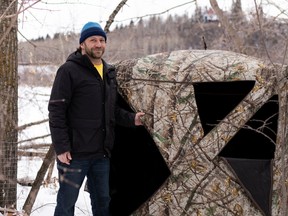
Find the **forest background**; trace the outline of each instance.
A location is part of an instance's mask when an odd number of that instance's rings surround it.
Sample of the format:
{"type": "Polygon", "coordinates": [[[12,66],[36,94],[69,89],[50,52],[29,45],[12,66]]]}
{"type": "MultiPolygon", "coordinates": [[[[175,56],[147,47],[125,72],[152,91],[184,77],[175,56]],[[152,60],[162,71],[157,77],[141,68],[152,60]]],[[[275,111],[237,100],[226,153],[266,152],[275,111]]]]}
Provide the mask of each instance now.
{"type": "MultiPolygon", "coordinates": [[[[192,15],[185,14],[181,15],[171,15],[164,19],[159,15],[152,15],[146,18],[140,18],[136,24],[132,19],[129,25],[119,25],[112,31],[107,33],[108,37],[106,52],[104,58],[111,63],[126,59],[142,57],[146,55],[177,50],[192,49],[227,50],[234,51],[264,59],[270,62],[286,64],[288,63],[286,56],[288,29],[288,22],[284,19],[277,19],[264,14],[261,5],[252,12],[248,13],[242,10],[241,1],[235,1],[232,5],[230,11],[224,11],[223,16],[231,26],[232,30],[227,29],[211,7],[197,7],[192,15]],[[238,37],[233,38],[234,33],[238,37]],[[231,31],[235,31],[232,35],[231,31]]],[[[65,33],[57,33],[52,36],[40,37],[31,41],[19,42],[19,46],[18,59],[19,65],[59,65],[64,62],[69,54],[76,50],[79,45],[79,32],[67,32],[65,33]]],[[[34,76],[28,76],[31,71],[24,71],[24,76],[21,77],[21,82],[28,82],[27,84],[37,83],[40,85],[51,85],[51,78],[44,74],[32,72],[34,76]]]]}

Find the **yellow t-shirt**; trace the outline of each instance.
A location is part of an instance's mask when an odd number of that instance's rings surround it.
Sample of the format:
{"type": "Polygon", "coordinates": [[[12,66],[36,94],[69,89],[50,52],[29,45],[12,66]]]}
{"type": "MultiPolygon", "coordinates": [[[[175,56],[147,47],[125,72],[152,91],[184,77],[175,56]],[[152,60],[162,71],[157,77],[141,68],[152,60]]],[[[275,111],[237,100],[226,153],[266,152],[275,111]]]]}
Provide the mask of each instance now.
{"type": "Polygon", "coordinates": [[[102,79],[103,79],[103,64],[98,64],[100,65],[94,65],[94,66],[97,70],[102,79]]]}

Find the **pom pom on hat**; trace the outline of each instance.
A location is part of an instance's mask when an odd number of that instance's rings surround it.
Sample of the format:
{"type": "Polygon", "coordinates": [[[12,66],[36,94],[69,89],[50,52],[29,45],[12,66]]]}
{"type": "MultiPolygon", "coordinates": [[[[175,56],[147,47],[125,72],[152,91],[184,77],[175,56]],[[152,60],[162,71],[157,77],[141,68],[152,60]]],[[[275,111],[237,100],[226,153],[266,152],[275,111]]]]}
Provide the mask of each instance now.
{"type": "Polygon", "coordinates": [[[79,41],[80,44],[87,38],[91,36],[96,35],[103,36],[105,38],[105,42],[107,39],[106,34],[99,24],[95,22],[87,22],[83,27],[81,31],[81,33],[79,41]]]}

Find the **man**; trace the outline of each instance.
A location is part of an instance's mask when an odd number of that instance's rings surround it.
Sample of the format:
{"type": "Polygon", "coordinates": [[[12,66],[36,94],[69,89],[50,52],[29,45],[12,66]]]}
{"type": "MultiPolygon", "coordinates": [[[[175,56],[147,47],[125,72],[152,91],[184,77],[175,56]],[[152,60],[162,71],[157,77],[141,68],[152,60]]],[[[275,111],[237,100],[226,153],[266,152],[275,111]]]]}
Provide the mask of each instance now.
{"type": "Polygon", "coordinates": [[[80,188],[86,175],[90,195],[93,215],[109,216],[109,182],[110,156],[114,141],[114,129],[115,123],[125,126],[132,127],[142,124],[140,119],[145,113],[131,113],[119,108],[116,103],[117,93],[116,72],[114,68],[103,60],[102,57],[105,51],[107,37],[106,34],[98,23],[92,22],[88,22],[82,29],[79,42],[80,46],[77,51],[71,54],[63,65],[58,69],[52,89],[48,107],[49,113],[49,122],[52,140],[57,156],[57,166],[59,173],[59,182],[60,186],[57,197],[57,204],[55,210],[54,216],[73,216],[75,204],[77,200],[80,188]]]}

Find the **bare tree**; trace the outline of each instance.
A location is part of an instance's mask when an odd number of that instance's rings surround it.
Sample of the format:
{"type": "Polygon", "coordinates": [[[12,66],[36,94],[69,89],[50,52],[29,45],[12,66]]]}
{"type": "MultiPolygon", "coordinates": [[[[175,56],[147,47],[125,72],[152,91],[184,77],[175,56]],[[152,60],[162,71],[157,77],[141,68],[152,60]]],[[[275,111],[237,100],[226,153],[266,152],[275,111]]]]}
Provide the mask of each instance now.
{"type": "Polygon", "coordinates": [[[18,93],[17,60],[17,51],[18,47],[17,38],[17,0],[1,0],[0,13],[0,51],[0,111],[0,168],[0,207],[16,207],[17,171],[17,131],[18,111],[17,100],[18,93]]]}
{"type": "Polygon", "coordinates": [[[228,18],[224,15],[223,11],[219,8],[217,0],[210,0],[210,3],[212,7],[216,13],[227,34],[228,38],[232,45],[233,49],[231,49],[231,50],[243,53],[243,43],[242,39],[238,36],[236,31],[233,27],[229,22],[228,18]]]}

